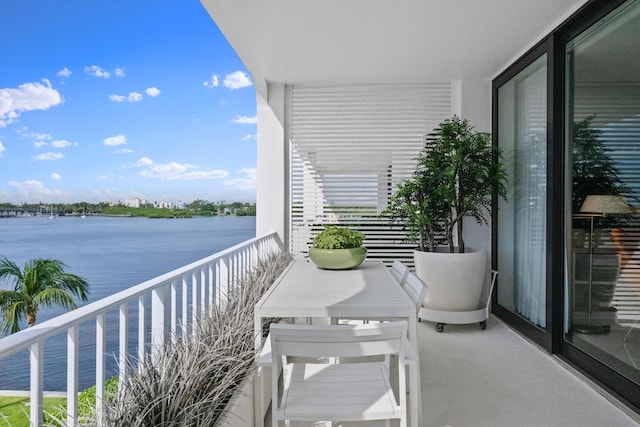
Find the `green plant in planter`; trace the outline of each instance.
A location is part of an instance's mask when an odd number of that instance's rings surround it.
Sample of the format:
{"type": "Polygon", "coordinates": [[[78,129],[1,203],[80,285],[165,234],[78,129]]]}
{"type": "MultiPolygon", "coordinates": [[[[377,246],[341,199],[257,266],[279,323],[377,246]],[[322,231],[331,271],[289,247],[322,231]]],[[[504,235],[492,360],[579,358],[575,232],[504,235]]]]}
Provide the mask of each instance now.
{"type": "Polygon", "coordinates": [[[367,252],[366,248],[362,245],[366,236],[359,231],[346,227],[332,226],[328,226],[316,236],[313,241],[313,245],[309,250],[309,257],[320,268],[337,270],[354,268],[359,265],[365,260],[367,252]]]}
{"type": "Polygon", "coordinates": [[[332,226],[328,226],[316,236],[313,241],[313,247],[321,249],[342,249],[357,248],[361,246],[366,236],[358,230],[351,229],[347,227],[332,226]]]}
{"type": "Polygon", "coordinates": [[[409,231],[409,237],[417,242],[421,251],[433,251],[442,241],[446,241],[450,252],[455,252],[454,231],[456,231],[458,252],[465,252],[463,236],[463,219],[467,216],[474,217],[478,223],[487,223],[486,214],[491,212],[491,196],[500,196],[506,199],[506,171],[501,161],[502,155],[501,150],[491,145],[490,133],[476,132],[467,120],[456,116],[440,123],[434,138],[427,137],[423,148],[417,160],[417,165],[412,178],[399,184],[397,192],[391,197],[388,207],[382,214],[388,215],[393,222],[402,222],[409,231]]]}
{"type": "Polygon", "coordinates": [[[620,195],[630,191],[624,184],[619,177],[619,171],[614,160],[610,156],[605,145],[601,140],[602,134],[601,130],[593,127],[592,122],[597,116],[592,115],[574,124],[573,133],[573,166],[572,177],[573,181],[572,204],[572,213],[578,213],[587,195],[591,194],[610,195],[620,195]]]}

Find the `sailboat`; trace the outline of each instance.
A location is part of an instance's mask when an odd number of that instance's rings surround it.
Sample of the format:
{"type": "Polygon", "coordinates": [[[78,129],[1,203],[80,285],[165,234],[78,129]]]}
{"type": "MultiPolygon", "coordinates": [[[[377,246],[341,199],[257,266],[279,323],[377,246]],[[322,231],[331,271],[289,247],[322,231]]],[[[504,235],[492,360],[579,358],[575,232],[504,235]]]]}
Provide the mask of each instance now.
{"type": "Polygon", "coordinates": [[[81,218],[86,218],[85,209],[83,206],[83,212],[81,216],[81,218]]]}

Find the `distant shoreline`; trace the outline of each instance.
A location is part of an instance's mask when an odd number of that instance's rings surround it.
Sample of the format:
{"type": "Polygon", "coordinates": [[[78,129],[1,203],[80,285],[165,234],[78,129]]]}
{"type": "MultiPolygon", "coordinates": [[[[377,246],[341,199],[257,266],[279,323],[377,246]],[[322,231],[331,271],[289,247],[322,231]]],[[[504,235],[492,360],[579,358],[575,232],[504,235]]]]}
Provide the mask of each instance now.
{"type": "MultiPolygon", "coordinates": [[[[187,219],[199,217],[227,217],[250,216],[256,216],[254,215],[239,215],[235,214],[215,215],[202,215],[180,216],[161,216],[143,215],[121,214],[90,213],[92,214],[84,214],[88,217],[103,217],[126,218],[132,218],[136,217],[138,218],[161,219],[163,218],[168,219],[187,219]]],[[[50,217],[46,215],[0,215],[0,219],[11,218],[18,218],[22,219],[29,218],[81,218],[81,214],[68,214],[64,215],[54,215],[50,217]]]]}

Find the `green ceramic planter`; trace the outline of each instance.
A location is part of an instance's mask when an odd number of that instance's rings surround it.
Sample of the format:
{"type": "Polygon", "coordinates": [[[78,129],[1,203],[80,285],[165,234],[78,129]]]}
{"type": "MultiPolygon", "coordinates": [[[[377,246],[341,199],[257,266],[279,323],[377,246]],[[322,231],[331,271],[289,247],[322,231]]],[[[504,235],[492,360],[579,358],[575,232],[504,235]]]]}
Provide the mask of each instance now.
{"type": "Polygon", "coordinates": [[[309,257],[319,268],[337,270],[350,269],[358,266],[366,259],[367,249],[363,246],[358,248],[344,249],[320,249],[312,247],[309,250],[309,257]]]}

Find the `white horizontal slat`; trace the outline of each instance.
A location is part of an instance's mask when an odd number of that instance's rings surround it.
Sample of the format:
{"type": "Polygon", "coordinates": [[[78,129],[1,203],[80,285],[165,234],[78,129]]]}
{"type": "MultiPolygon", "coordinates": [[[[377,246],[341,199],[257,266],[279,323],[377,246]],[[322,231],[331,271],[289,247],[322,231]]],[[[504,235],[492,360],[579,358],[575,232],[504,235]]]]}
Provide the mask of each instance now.
{"type": "Polygon", "coordinates": [[[379,215],[385,208],[398,183],[412,175],[418,153],[424,145],[425,137],[444,119],[450,116],[451,87],[449,82],[347,86],[296,85],[290,88],[289,137],[291,144],[290,158],[291,206],[291,252],[305,255],[311,240],[326,224],[336,223],[359,229],[367,235],[365,245],[369,251],[368,258],[390,263],[399,258],[411,264],[413,244],[406,242],[406,235],[400,226],[390,224],[379,215]]]}

